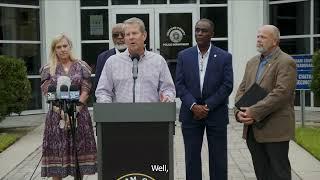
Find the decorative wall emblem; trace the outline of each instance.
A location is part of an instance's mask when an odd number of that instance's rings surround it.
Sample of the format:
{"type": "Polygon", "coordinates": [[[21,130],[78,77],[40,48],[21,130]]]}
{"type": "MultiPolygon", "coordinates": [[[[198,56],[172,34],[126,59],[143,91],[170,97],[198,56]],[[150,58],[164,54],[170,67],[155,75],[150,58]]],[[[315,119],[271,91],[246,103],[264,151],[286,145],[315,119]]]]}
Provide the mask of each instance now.
{"type": "Polygon", "coordinates": [[[167,36],[170,38],[171,42],[176,43],[182,42],[180,41],[184,38],[182,37],[185,36],[185,32],[182,28],[174,26],[175,27],[171,27],[167,32],[167,36]]]}
{"type": "Polygon", "coordinates": [[[170,41],[168,42],[163,43],[162,45],[165,46],[169,47],[172,46],[189,46],[189,43],[185,42],[181,42],[186,34],[184,30],[180,27],[175,26],[173,27],[172,27],[167,31],[166,36],[169,37],[170,41]]]}

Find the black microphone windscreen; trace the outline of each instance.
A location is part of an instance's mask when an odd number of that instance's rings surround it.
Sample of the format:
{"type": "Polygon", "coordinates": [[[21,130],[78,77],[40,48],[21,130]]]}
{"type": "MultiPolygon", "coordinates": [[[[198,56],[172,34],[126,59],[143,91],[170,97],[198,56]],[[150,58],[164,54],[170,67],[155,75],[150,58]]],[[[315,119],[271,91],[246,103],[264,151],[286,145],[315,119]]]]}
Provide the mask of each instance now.
{"type": "Polygon", "coordinates": [[[70,85],[70,91],[79,91],[79,87],[76,85],[70,85]]]}
{"type": "Polygon", "coordinates": [[[69,89],[67,85],[63,84],[60,86],[60,94],[59,99],[63,99],[61,100],[65,99],[69,99],[70,98],[69,95],[69,89]]]}
{"type": "Polygon", "coordinates": [[[137,54],[132,54],[131,57],[132,60],[137,59],[139,61],[140,60],[140,56],[137,54]]]}
{"type": "Polygon", "coordinates": [[[48,88],[47,96],[47,100],[48,104],[50,102],[52,102],[56,100],[56,86],[52,85],[49,85],[48,88]]]}
{"type": "Polygon", "coordinates": [[[80,97],[80,93],[79,86],[75,85],[71,85],[70,88],[70,99],[73,101],[78,101],[80,97]]]}
{"type": "Polygon", "coordinates": [[[68,91],[68,86],[66,85],[61,85],[60,87],[60,91],[68,91]]]}
{"type": "Polygon", "coordinates": [[[48,92],[52,92],[50,93],[56,92],[56,86],[52,85],[49,85],[48,88],[48,92]]]}

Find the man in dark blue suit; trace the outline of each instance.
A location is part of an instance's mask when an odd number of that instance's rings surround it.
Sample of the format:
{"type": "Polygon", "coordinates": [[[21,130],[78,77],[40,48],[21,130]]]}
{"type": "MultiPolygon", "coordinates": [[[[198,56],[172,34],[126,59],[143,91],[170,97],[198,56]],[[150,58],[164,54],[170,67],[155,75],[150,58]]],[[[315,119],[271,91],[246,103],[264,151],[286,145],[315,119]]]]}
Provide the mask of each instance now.
{"type": "Polygon", "coordinates": [[[228,114],[228,98],[232,91],[233,87],[232,55],[210,43],[214,33],[214,25],[212,21],[207,19],[201,19],[196,24],[195,31],[195,35],[197,46],[192,47],[179,52],[176,73],[176,84],[177,96],[181,99],[182,103],[179,116],[179,119],[182,123],[182,132],[184,140],[185,149],[186,175],[187,180],[202,180],[201,149],[203,141],[204,129],[206,131],[209,153],[209,164],[210,180],[227,180],[228,176],[227,169],[227,124],[229,123],[228,114]]]}
{"type": "Polygon", "coordinates": [[[100,78],[101,74],[102,71],[105,64],[105,63],[109,57],[115,54],[122,52],[126,50],[126,47],[124,39],[124,24],[122,23],[117,23],[112,29],[112,37],[114,45],[114,48],[105,51],[100,54],[99,55],[97,59],[95,75],[95,85],[94,90],[95,90],[100,78]]]}

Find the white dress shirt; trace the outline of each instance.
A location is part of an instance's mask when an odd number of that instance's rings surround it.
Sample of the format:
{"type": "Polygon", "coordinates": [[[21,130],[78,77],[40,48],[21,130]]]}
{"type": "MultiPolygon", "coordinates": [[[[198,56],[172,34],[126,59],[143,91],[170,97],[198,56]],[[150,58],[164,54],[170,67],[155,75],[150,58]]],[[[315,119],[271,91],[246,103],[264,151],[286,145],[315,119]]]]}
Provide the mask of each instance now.
{"type": "Polygon", "coordinates": [[[201,51],[199,49],[197,45],[198,55],[199,68],[200,84],[200,89],[201,93],[202,93],[204,78],[206,71],[206,66],[207,68],[208,59],[210,54],[211,46],[211,42],[210,45],[208,49],[205,54],[202,55],[201,51]]]}

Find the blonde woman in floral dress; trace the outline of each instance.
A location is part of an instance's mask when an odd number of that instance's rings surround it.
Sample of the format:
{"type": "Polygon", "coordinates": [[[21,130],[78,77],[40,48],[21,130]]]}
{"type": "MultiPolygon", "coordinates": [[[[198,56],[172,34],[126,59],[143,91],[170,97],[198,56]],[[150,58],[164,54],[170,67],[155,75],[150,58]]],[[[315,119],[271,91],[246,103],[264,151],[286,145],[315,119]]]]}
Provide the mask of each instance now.
{"type": "Polygon", "coordinates": [[[57,106],[53,106],[53,108],[48,111],[46,118],[42,149],[42,160],[41,177],[51,177],[55,180],[61,180],[69,175],[74,176],[76,175],[76,171],[75,167],[76,163],[74,150],[76,150],[78,165],[81,178],[85,175],[95,174],[97,171],[97,152],[91,118],[88,109],[86,105],[92,85],[90,79],[91,73],[91,69],[86,62],[74,58],[71,51],[72,47],[72,42],[66,35],[61,34],[54,38],[51,44],[49,64],[45,65],[40,69],[41,79],[41,89],[44,95],[47,93],[49,85],[57,86],[57,79],[61,76],[67,76],[71,79],[71,84],[79,87],[80,91],[80,101],[82,105],[77,107],[77,127],[75,133],[75,142],[73,142],[73,138],[69,126],[69,118],[65,120],[63,114],[64,112],[57,106]],[[61,126],[61,121],[65,121],[65,125],[66,126],[61,126]]]}

